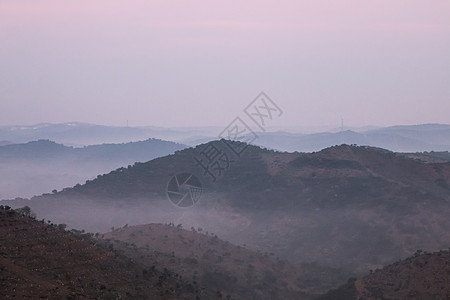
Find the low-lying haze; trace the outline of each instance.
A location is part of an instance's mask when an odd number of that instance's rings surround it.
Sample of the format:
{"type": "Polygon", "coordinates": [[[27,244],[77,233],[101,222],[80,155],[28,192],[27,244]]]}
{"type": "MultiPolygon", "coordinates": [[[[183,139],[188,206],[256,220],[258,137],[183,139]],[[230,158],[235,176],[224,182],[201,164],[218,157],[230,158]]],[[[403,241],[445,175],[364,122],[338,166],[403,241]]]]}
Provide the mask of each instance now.
{"type": "Polygon", "coordinates": [[[334,1],[229,1],[222,3],[203,1],[176,2],[156,1],[36,1],[1,1],[0,6],[0,98],[0,125],[68,122],[77,121],[108,125],[129,125],[184,126],[226,126],[261,91],[266,91],[286,113],[270,126],[297,126],[340,125],[342,119],[350,126],[414,124],[425,123],[449,123],[450,98],[450,2],[443,0],[430,2],[417,0],[363,2],[354,0],[334,1]]]}

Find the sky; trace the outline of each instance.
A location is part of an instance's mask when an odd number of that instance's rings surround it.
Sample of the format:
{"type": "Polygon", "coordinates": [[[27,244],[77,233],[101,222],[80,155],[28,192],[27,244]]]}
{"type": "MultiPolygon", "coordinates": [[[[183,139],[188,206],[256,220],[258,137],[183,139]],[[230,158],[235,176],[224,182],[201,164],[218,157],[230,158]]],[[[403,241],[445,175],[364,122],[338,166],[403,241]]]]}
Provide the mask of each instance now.
{"type": "Polygon", "coordinates": [[[57,123],[74,121],[117,126],[141,126],[148,125],[169,127],[196,126],[225,126],[238,116],[245,119],[244,108],[263,90],[284,113],[271,121],[270,126],[293,127],[340,125],[342,120],[349,126],[437,123],[450,123],[450,1],[385,0],[371,1],[349,0],[204,1],[68,0],[13,0],[0,0],[0,125],[28,125],[44,122],[57,123]]]}

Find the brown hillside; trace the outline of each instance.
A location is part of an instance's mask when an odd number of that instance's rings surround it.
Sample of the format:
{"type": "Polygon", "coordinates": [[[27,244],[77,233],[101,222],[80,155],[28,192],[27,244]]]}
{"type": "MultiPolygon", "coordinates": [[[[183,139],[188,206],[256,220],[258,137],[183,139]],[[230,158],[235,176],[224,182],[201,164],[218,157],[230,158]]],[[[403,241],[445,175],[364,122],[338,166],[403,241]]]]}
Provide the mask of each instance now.
{"type": "Polygon", "coordinates": [[[102,235],[103,239],[111,242],[115,249],[121,249],[124,254],[147,266],[161,269],[166,268],[210,290],[218,290],[224,295],[237,299],[309,299],[311,294],[323,293],[331,286],[339,285],[347,276],[334,269],[324,268],[309,264],[295,265],[274,257],[273,253],[257,253],[240,246],[236,246],[220,239],[216,235],[206,233],[201,229],[184,230],[178,225],[149,224],[147,225],[124,227],[102,235]]]}
{"type": "Polygon", "coordinates": [[[337,290],[331,291],[324,296],[318,298],[317,300],[380,300],[384,299],[415,300],[439,300],[450,299],[450,251],[443,251],[432,253],[425,253],[418,251],[415,256],[392,264],[380,270],[375,271],[369,275],[355,281],[353,279],[337,290]]]}
{"type": "MultiPolygon", "coordinates": [[[[202,294],[192,285],[184,284],[177,275],[167,272],[163,273],[156,270],[151,270],[128,259],[91,241],[88,235],[79,235],[59,229],[55,226],[21,216],[13,211],[0,207],[0,291],[1,299],[151,299],[195,299],[202,294]]],[[[206,296],[202,299],[211,299],[206,296]]]]}
{"type": "Polygon", "coordinates": [[[107,232],[113,226],[133,225],[153,223],[181,223],[187,227],[204,228],[235,244],[246,244],[251,249],[271,253],[293,262],[312,262],[336,268],[346,268],[363,275],[370,269],[375,269],[412,255],[417,248],[429,251],[446,247],[450,238],[450,163],[426,163],[377,148],[342,145],[328,148],[316,153],[281,153],[250,146],[245,151],[216,182],[212,182],[195,163],[194,158],[199,156],[202,149],[212,144],[205,144],[128,168],[122,168],[81,185],[50,195],[45,195],[27,200],[12,201],[10,205],[19,206],[29,205],[38,215],[77,228],[83,228],[92,232],[107,232]],[[193,207],[184,210],[175,207],[167,199],[166,190],[169,179],[176,173],[191,172],[201,180],[204,189],[201,200],[193,207]]]}

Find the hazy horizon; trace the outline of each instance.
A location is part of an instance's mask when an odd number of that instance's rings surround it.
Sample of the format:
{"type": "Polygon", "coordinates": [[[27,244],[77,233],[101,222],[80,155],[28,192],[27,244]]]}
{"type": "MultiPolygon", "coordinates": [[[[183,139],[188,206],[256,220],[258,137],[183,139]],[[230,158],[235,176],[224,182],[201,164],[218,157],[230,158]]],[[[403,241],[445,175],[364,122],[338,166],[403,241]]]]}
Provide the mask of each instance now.
{"type": "Polygon", "coordinates": [[[343,118],[346,126],[387,126],[399,124],[449,123],[450,97],[450,1],[380,1],[368,3],[350,0],[336,2],[322,1],[256,1],[217,3],[201,1],[169,3],[162,1],[63,1],[46,0],[37,2],[25,0],[0,2],[0,37],[3,42],[0,51],[0,125],[35,124],[45,122],[59,123],[74,121],[119,126],[139,126],[149,125],[165,127],[198,126],[227,126],[263,90],[284,111],[283,116],[269,125],[274,127],[329,126],[339,127],[343,118]]]}
{"type": "Polygon", "coordinates": [[[17,0],[0,2],[0,292],[9,299],[257,299],[261,300],[447,299],[450,294],[450,49],[450,0],[407,0],[387,1],[333,0],[192,1],[134,0],[17,0]]]}
{"type": "MultiPolygon", "coordinates": [[[[191,126],[160,126],[152,124],[131,126],[126,124],[111,125],[105,124],[93,123],[74,121],[70,121],[68,122],[51,122],[12,124],[0,125],[0,128],[10,128],[37,129],[47,126],[65,125],[68,126],[98,126],[116,128],[127,128],[165,130],[183,131],[190,132],[193,134],[197,131],[204,134],[211,134],[215,136],[222,130],[224,129],[225,125],[221,126],[217,125],[191,126]]],[[[352,126],[344,123],[336,124],[325,124],[313,126],[302,125],[298,126],[285,126],[281,125],[277,126],[267,126],[264,132],[269,133],[285,132],[295,134],[308,134],[345,131],[350,130],[350,131],[363,132],[373,130],[393,127],[426,126],[432,125],[443,126],[450,126],[450,122],[448,123],[423,123],[382,125],[374,125],[370,124],[362,126],[352,126]]],[[[249,123],[249,126],[256,132],[262,133],[264,131],[258,129],[254,124],[249,123]]]]}

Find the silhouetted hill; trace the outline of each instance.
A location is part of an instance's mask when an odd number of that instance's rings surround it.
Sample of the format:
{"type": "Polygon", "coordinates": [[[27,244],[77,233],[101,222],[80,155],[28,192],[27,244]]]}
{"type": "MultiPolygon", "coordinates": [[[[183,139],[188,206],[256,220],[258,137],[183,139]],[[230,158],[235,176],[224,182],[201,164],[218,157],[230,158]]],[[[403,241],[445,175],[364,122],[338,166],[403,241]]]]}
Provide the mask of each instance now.
{"type": "Polygon", "coordinates": [[[221,132],[217,129],[212,130],[207,127],[197,128],[166,128],[150,126],[139,127],[117,126],[107,126],[75,122],[56,124],[44,123],[26,126],[0,126],[0,141],[5,140],[11,143],[24,143],[35,140],[44,139],[50,140],[69,145],[79,146],[108,143],[120,143],[144,140],[151,137],[167,140],[179,140],[188,137],[203,135],[209,132],[221,132]]]}
{"type": "MultiPolygon", "coordinates": [[[[345,145],[328,148],[316,153],[281,153],[250,146],[238,157],[227,151],[232,161],[228,170],[214,183],[193,158],[206,158],[200,153],[212,145],[223,147],[221,140],[217,142],[183,150],[175,154],[111,172],[85,184],[50,195],[35,197],[30,201],[17,201],[11,205],[29,205],[41,216],[91,231],[106,231],[112,226],[166,222],[182,223],[186,227],[201,227],[216,233],[224,239],[237,244],[246,244],[252,249],[272,253],[295,262],[317,262],[327,266],[347,268],[354,272],[366,272],[412,254],[417,249],[431,250],[445,247],[450,237],[450,222],[448,216],[450,212],[450,163],[428,163],[400,156],[392,152],[377,148],[349,146],[345,145]],[[190,172],[200,179],[204,189],[202,197],[198,204],[188,209],[175,208],[167,199],[166,190],[169,179],[175,174],[190,172]]],[[[243,144],[232,144],[239,148],[243,144]]]]}
{"type": "MultiPolygon", "coordinates": [[[[306,133],[298,129],[293,132],[278,131],[274,132],[257,132],[258,136],[254,143],[260,146],[281,151],[293,151],[306,152],[317,151],[331,146],[343,144],[352,144],[379,147],[399,152],[446,151],[450,151],[450,125],[442,124],[424,124],[420,125],[395,126],[377,128],[365,127],[357,128],[333,129],[323,132],[310,132],[306,133]]],[[[68,145],[86,145],[108,143],[119,143],[143,140],[151,137],[175,141],[194,146],[214,140],[224,128],[218,127],[181,128],[141,127],[117,127],[74,122],[59,124],[49,124],[45,123],[28,126],[0,126],[0,141],[4,140],[10,143],[22,143],[34,140],[47,139],[68,145]]]]}
{"type": "Polygon", "coordinates": [[[0,139],[11,141],[15,143],[22,143],[40,139],[47,139],[54,140],[60,143],[75,144],[83,145],[105,143],[105,142],[116,143],[133,140],[142,140],[151,136],[147,130],[141,128],[127,127],[115,127],[95,125],[76,122],[57,124],[44,123],[27,126],[6,126],[0,127],[0,139]]]}
{"type": "MultiPolygon", "coordinates": [[[[450,125],[444,124],[423,124],[419,125],[406,125],[400,126],[400,125],[383,128],[374,129],[367,132],[369,134],[390,135],[395,136],[399,136],[408,139],[412,141],[421,141],[431,146],[436,146],[428,149],[422,149],[422,151],[427,150],[429,151],[434,150],[441,150],[439,146],[448,145],[450,144],[450,125]]],[[[450,150],[448,149],[441,149],[444,150],[450,150]]]]}
{"type": "Polygon", "coordinates": [[[384,299],[414,300],[431,299],[450,299],[450,251],[443,251],[432,253],[423,253],[419,250],[414,256],[395,263],[374,272],[358,280],[350,280],[347,284],[320,297],[316,300],[348,300],[365,299],[369,300],[384,299]]]}
{"type": "Polygon", "coordinates": [[[84,182],[96,176],[110,171],[122,166],[151,160],[151,159],[173,153],[184,148],[184,145],[156,139],[149,139],[144,141],[121,144],[107,144],[88,146],[80,148],[70,147],[47,140],[41,140],[20,144],[13,144],[0,146],[0,191],[0,198],[28,197],[84,182]]]}
{"type": "Polygon", "coordinates": [[[144,141],[116,144],[106,144],[86,146],[79,148],[70,147],[47,140],[42,140],[34,141],[23,144],[12,144],[0,146],[0,162],[30,160],[40,162],[43,160],[54,160],[57,158],[80,163],[87,162],[92,163],[113,162],[117,164],[126,162],[147,161],[157,157],[166,155],[187,147],[181,144],[157,139],[148,139],[144,141]]]}
{"type": "Polygon", "coordinates": [[[12,144],[0,146],[0,159],[2,163],[15,161],[18,160],[44,160],[64,157],[66,158],[74,148],[65,146],[48,140],[37,140],[39,141],[34,141],[23,144],[12,144]]]}
{"type": "Polygon", "coordinates": [[[157,268],[151,269],[115,252],[100,245],[87,234],[67,232],[58,226],[37,221],[0,206],[0,294],[2,299],[153,299],[216,299],[215,294],[205,290],[201,291],[193,283],[185,283],[177,274],[157,268]]]}
{"type": "Polygon", "coordinates": [[[379,147],[398,152],[437,151],[446,151],[450,150],[450,126],[438,124],[427,124],[423,125],[396,126],[359,131],[348,130],[335,132],[324,132],[308,134],[301,134],[282,132],[276,132],[258,133],[258,139],[255,140],[255,144],[265,147],[285,151],[299,151],[306,152],[317,151],[330,146],[342,144],[355,144],[359,145],[379,147]]]}
{"type": "MultiPolygon", "coordinates": [[[[282,131],[270,132],[257,132],[258,137],[253,144],[272,149],[292,152],[296,151],[305,152],[321,151],[321,149],[336,145],[345,144],[354,144],[362,146],[370,146],[383,148],[398,152],[439,151],[446,151],[450,150],[450,125],[438,124],[426,124],[422,125],[396,126],[371,129],[363,128],[351,130],[334,130],[322,132],[308,133],[295,133],[282,131]]],[[[214,140],[216,136],[204,137],[197,137],[189,139],[184,139],[183,143],[195,146],[201,143],[205,143],[214,140]]]]}

